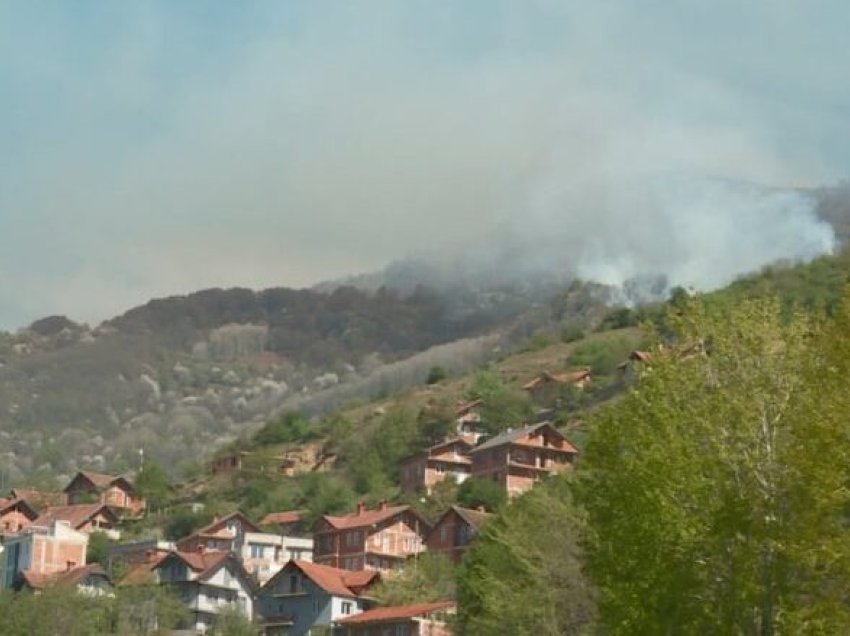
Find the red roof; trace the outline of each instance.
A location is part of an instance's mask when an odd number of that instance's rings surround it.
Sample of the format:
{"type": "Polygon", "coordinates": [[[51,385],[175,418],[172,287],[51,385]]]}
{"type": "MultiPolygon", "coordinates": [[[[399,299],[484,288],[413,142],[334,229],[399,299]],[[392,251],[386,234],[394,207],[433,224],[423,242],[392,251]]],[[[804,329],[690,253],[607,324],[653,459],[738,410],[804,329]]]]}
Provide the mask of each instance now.
{"type": "Polygon", "coordinates": [[[33,526],[39,526],[46,527],[50,526],[53,521],[65,521],[69,523],[72,528],[76,529],[82,526],[88,521],[101,512],[110,517],[113,523],[117,523],[117,518],[105,504],[101,503],[94,503],[90,504],[81,504],[75,505],[57,506],[46,508],[32,523],[33,526]]]}
{"type": "Polygon", "coordinates": [[[67,586],[77,585],[90,576],[99,576],[109,581],[109,576],[100,564],[95,563],[71,569],[63,572],[47,574],[42,573],[38,573],[28,570],[21,573],[22,578],[27,586],[33,589],[41,589],[50,585],[67,586]]]}
{"type": "MultiPolygon", "coordinates": [[[[299,569],[318,586],[326,592],[332,595],[350,597],[358,595],[360,591],[381,577],[377,571],[348,571],[307,561],[292,560],[282,572],[290,567],[295,567],[299,569]]],[[[275,577],[267,583],[266,587],[270,586],[279,577],[275,577]]]]}
{"type": "Polygon", "coordinates": [[[483,405],[483,399],[478,399],[471,401],[463,403],[463,402],[458,403],[456,409],[456,413],[459,417],[464,415],[474,408],[478,407],[483,405]]]}
{"type": "Polygon", "coordinates": [[[377,608],[339,620],[338,623],[346,625],[387,622],[414,618],[445,610],[454,609],[457,604],[453,601],[441,601],[443,602],[424,603],[411,605],[377,608]]]}
{"type": "Polygon", "coordinates": [[[364,510],[361,512],[343,516],[334,516],[326,515],[322,518],[335,529],[349,529],[375,525],[411,509],[407,504],[400,506],[389,506],[372,510],[364,510]]]}
{"type": "Polygon", "coordinates": [[[185,562],[189,567],[201,576],[206,573],[215,568],[222,562],[230,557],[230,553],[219,551],[190,552],[176,551],[171,553],[157,563],[157,568],[169,556],[174,556],[185,562]]]}
{"type": "Polygon", "coordinates": [[[150,561],[133,566],[120,581],[120,585],[133,585],[150,584],[155,582],[152,573],[161,562],[171,554],[156,554],[150,561]]]}
{"type": "Polygon", "coordinates": [[[31,505],[37,508],[45,507],[55,505],[60,505],[65,501],[65,497],[64,493],[56,492],[44,492],[35,490],[15,488],[11,490],[11,498],[24,499],[31,505]]]}
{"type": "Polygon", "coordinates": [[[38,515],[37,511],[24,499],[19,497],[17,498],[8,499],[0,498],[0,514],[19,506],[25,509],[26,514],[31,520],[37,517],[38,515]]]}

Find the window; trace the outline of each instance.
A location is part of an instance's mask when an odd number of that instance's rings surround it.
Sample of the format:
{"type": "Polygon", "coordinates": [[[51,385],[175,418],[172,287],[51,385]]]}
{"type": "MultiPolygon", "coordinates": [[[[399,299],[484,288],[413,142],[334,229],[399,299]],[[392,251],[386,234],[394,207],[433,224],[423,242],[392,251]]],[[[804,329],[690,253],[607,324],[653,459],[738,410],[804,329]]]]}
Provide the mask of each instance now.
{"type": "Polygon", "coordinates": [[[351,614],[352,608],[352,603],[348,601],[343,601],[341,605],[341,610],[342,614],[347,615],[351,614]]]}
{"type": "Polygon", "coordinates": [[[313,601],[313,611],[315,615],[318,615],[320,611],[320,602],[318,598],[314,598],[313,601]]]}
{"type": "Polygon", "coordinates": [[[436,467],[436,471],[438,474],[442,474],[445,472],[445,468],[443,464],[437,464],[436,467]]]}
{"type": "Polygon", "coordinates": [[[443,525],[440,529],[440,541],[444,543],[448,541],[449,537],[449,528],[447,525],[443,525]]]}
{"type": "Polygon", "coordinates": [[[250,544],[250,550],[251,558],[264,558],[264,546],[257,544],[250,544]]]}
{"type": "Polygon", "coordinates": [[[291,575],[289,581],[289,593],[294,595],[297,591],[298,587],[298,575],[291,575]]]}

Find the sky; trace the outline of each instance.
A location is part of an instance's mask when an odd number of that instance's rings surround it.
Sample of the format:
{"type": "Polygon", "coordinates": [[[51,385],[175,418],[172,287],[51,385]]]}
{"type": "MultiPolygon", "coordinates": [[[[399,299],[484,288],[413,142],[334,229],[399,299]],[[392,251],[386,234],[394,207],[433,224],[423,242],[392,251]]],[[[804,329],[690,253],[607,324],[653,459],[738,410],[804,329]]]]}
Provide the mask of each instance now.
{"type": "Polygon", "coordinates": [[[93,324],[155,297],[214,287],[300,286],[380,268],[391,260],[426,251],[437,255],[497,240],[518,245],[522,257],[550,266],[549,254],[573,254],[569,265],[585,276],[613,283],[658,269],[680,282],[706,288],[777,257],[810,257],[833,247],[830,231],[814,219],[808,201],[787,192],[761,196],[726,180],[787,188],[834,183],[847,177],[850,163],[850,47],[846,46],[850,5],[836,1],[666,1],[442,0],[228,2],[0,0],[0,328],[13,329],[50,313],[93,324]]]}

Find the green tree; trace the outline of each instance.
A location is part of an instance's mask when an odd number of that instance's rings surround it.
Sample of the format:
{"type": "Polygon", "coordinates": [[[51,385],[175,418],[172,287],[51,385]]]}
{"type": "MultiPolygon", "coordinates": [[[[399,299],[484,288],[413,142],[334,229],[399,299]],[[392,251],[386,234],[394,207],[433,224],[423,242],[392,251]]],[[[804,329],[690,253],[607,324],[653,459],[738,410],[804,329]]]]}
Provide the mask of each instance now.
{"type": "Polygon", "coordinates": [[[506,384],[495,370],[489,369],[480,372],[475,376],[466,397],[471,400],[482,399],[483,404],[480,410],[482,419],[481,429],[493,434],[501,432],[510,426],[516,426],[526,421],[533,412],[533,407],[528,395],[517,387],[506,384]]]}
{"type": "Polygon", "coordinates": [[[382,604],[392,606],[454,599],[456,594],[456,567],[446,556],[426,552],[409,561],[401,573],[385,579],[369,593],[382,604]]]}
{"type": "Polygon", "coordinates": [[[107,563],[107,555],[109,548],[114,542],[106,533],[99,531],[90,533],[88,543],[86,554],[86,559],[87,563],[98,563],[105,567],[107,563]]]}
{"type": "Polygon", "coordinates": [[[545,481],[506,507],[481,530],[465,557],[458,576],[459,633],[471,636],[486,636],[506,634],[538,634],[547,636],[593,633],[595,606],[594,592],[582,571],[582,554],[580,546],[582,515],[572,502],[569,482],[562,476],[545,481]]]}
{"type": "Polygon", "coordinates": [[[258,633],[258,629],[247,616],[235,608],[227,608],[219,612],[216,617],[212,632],[216,636],[256,636],[258,633]]]}
{"type": "Polygon", "coordinates": [[[822,327],[799,315],[785,316],[778,301],[764,300],[732,305],[695,300],[679,306],[667,319],[679,343],[670,355],[655,357],[651,371],[624,397],[589,420],[590,436],[580,466],[579,499],[588,512],[588,569],[600,590],[600,618],[611,634],[754,634],[850,633],[850,611],[844,591],[850,583],[850,546],[845,515],[850,506],[850,426],[847,418],[850,387],[850,319],[846,308],[831,326],[822,327]]]}
{"type": "Polygon", "coordinates": [[[135,487],[140,495],[145,499],[149,508],[153,510],[161,510],[168,500],[170,495],[171,487],[169,479],[167,475],[159,463],[153,460],[147,460],[139,472],[135,481],[135,487]]]}
{"type": "Polygon", "coordinates": [[[503,487],[488,479],[474,477],[464,481],[458,488],[457,497],[458,502],[461,506],[469,508],[476,508],[483,507],[490,511],[495,511],[503,507],[507,501],[507,496],[503,487]]]}

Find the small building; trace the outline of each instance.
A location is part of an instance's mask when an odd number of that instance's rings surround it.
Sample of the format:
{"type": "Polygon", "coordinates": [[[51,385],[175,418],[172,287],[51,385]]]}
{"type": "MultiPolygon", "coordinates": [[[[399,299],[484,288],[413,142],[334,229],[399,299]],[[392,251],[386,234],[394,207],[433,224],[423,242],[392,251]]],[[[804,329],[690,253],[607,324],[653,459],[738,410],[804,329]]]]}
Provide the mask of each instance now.
{"type": "Polygon", "coordinates": [[[443,554],[454,563],[460,563],[472,540],[481,528],[492,515],[482,510],[473,510],[453,505],[439,518],[426,538],[427,551],[431,554],[443,554]]]}
{"type": "Polygon", "coordinates": [[[588,386],[592,378],[592,369],[584,368],[576,371],[557,373],[543,372],[522,385],[522,389],[528,393],[534,401],[540,404],[551,405],[557,403],[565,387],[574,387],[580,391],[588,386]]]}
{"type": "Polygon", "coordinates": [[[484,403],[483,399],[478,399],[470,401],[459,402],[456,408],[456,412],[457,434],[467,439],[473,444],[477,443],[482,434],[481,425],[481,415],[480,410],[484,403]]]}
{"type": "Polygon", "coordinates": [[[490,479],[504,488],[509,497],[517,496],[530,489],[534,483],[543,477],[565,470],[571,466],[578,452],[567,439],[550,422],[543,422],[513,430],[509,430],[481,444],[470,451],[472,462],[472,477],[490,479]]]}
{"type": "Polygon", "coordinates": [[[448,439],[401,461],[401,485],[402,491],[408,493],[425,492],[429,494],[435,484],[447,478],[453,478],[457,483],[461,483],[469,477],[471,472],[471,460],[469,456],[469,452],[473,445],[469,440],[459,437],[448,439]]]}
{"type": "Polygon", "coordinates": [[[379,635],[396,636],[451,636],[453,633],[447,621],[448,615],[456,613],[457,604],[453,601],[438,602],[376,608],[336,621],[333,636],[375,636],[379,635]]]}
{"type": "Polygon", "coordinates": [[[65,572],[85,564],[87,550],[88,538],[86,534],[73,529],[68,522],[55,520],[45,526],[31,525],[19,534],[6,537],[3,544],[3,568],[0,572],[0,589],[17,587],[25,573],[34,576],[45,576],[65,572]]]}
{"type": "Polygon", "coordinates": [[[350,571],[303,561],[291,561],[264,585],[258,593],[257,606],[263,636],[304,636],[319,628],[329,628],[335,620],[362,612],[367,606],[367,600],[363,595],[366,590],[380,580],[380,575],[374,571],[350,571]]]}
{"type": "Polygon", "coordinates": [[[239,553],[245,541],[245,533],[259,533],[263,531],[239,510],[222,517],[215,517],[211,523],[192,534],[177,541],[178,550],[186,552],[196,552],[202,547],[207,551],[214,551],[239,553]]]}
{"type": "Polygon", "coordinates": [[[98,502],[105,504],[114,510],[118,515],[135,517],[143,515],[145,510],[145,503],[143,499],[137,496],[133,485],[126,477],[109,475],[88,471],[79,471],[64,490],[69,505],[98,502]]]}
{"type": "Polygon", "coordinates": [[[408,557],[424,550],[424,538],[432,526],[408,505],[390,506],[384,501],[374,510],[367,509],[363,503],[359,503],[355,513],[345,516],[324,516],[314,525],[314,562],[348,570],[374,570],[385,572],[402,569],[408,557]]]}
{"type": "Polygon", "coordinates": [[[118,518],[110,506],[102,503],[71,505],[50,507],[43,510],[41,514],[30,524],[35,527],[48,527],[55,521],[66,521],[72,529],[88,534],[95,532],[102,532],[114,540],[120,539],[120,532],[117,528],[118,518]]]}
{"type": "Polygon", "coordinates": [[[224,474],[241,471],[243,467],[244,459],[250,454],[246,451],[238,451],[218,456],[210,462],[210,471],[213,475],[224,474]]]}
{"type": "Polygon", "coordinates": [[[172,586],[181,600],[190,611],[191,619],[186,627],[202,634],[207,632],[214,623],[217,615],[225,609],[238,611],[250,619],[253,615],[256,586],[240,562],[232,554],[219,552],[195,552],[191,553],[175,551],[160,559],[152,566],[151,571],[156,582],[172,586]]]}
{"type": "Polygon", "coordinates": [[[0,538],[8,534],[17,533],[25,529],[34,520],[38,517],[38,513],[25,499],[19,498],[6,499],[0,498],[0,538]]]}

